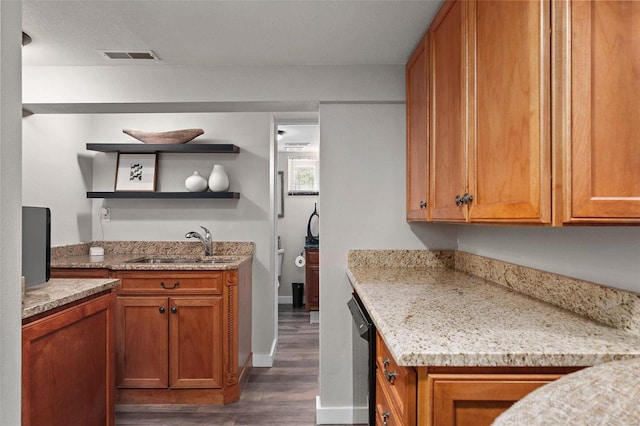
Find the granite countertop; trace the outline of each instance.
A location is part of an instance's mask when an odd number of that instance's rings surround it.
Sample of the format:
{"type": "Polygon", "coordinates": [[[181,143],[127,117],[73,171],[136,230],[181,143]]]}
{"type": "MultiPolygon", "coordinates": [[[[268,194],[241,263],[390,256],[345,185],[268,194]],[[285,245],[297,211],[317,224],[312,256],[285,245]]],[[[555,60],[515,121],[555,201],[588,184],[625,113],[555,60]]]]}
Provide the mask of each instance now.
{"type": "Polygon", "coordinates": [[[233,256],[227,255],[205,256],[171,255],[160,255],[138,254],[106,254],[102,256],[79,255],[60,258],[51,261],[51,268],[104,268],[112,270],[126,270],[130,271],[139,270],[180,270],[187,271],[210,270],[224,270],[237,269],[241,263],[252,260],[252,255],[237,255],[233,256]],[[152,264],[144,263],[130,263],[131,261],[144,258],[175,258],[207,260],[213,260],[217,263],[156,263],[152,264]]]}
{"type": "Polygon", "coordinates": [[[606,363],[575,372],[537,389],[516,403],[496,419],[492,426],[526,425],[530,426],[557,425],[640,425],[640,358],[606,363]]]}
{"type": "Polygon", "coordinates": [[[512,366],[545,367],[590,366],[613,360],[640,357],[640,336],[624,330],[601,324],[576,314],[509,289],[482,278],[450,268],[436,267],[398,267],[363,265],[355,266],[350,264],[346,274],[368,311],[395,360],[402,366],[512,366]]]}
{"type": "Polygon", "coordinates": [[[112,289],[119,285],[120,280],[116,279],[52,279],[45,283],[27,288],[24,295],[23,301],[22,318],[23,320],[50,310],[76,301],[103,291],[112,289]]]}
{"type": "Polygon", "coordinates": [[[51,268],[103,268],[113,270],[182,270],[187,271],[210,270],[224,270],[237,269],[241,264],[252,260],[254,247],[252,242],[214,242],[214,256],[204,256],[201,243],[190,242],[149,241],[102,241],[52,248],[51,268]],[[204,260],[205,262],[165,263],[130,263],[131,261],[144,258],[172,258],[204,260]],[[101,256],[89,256],[89,248],[98,245],[103,248],[105,254],[101,256]],[[216,263],[207,263],[206,261],[216,261],[216,263]]]}

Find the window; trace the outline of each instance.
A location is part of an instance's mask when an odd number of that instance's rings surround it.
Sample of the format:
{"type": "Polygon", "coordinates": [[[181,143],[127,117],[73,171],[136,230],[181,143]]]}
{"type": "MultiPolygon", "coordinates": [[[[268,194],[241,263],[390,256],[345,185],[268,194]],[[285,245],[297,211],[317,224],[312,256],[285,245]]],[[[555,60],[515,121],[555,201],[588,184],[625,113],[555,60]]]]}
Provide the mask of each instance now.
{"type": "Polygon", "coordinates": [[[288,195],[319,195],[319,158],[289,158],[288,163],[288,195]]]}

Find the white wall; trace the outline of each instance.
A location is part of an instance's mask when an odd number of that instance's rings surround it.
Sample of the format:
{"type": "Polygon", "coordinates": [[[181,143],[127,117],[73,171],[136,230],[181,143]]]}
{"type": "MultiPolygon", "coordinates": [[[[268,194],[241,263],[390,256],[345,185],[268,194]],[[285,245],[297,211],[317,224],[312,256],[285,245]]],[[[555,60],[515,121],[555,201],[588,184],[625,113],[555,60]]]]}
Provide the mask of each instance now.
{"type": "Polygon", "coordinates": [[[50,207],[52,215],[52,224],[51,237],[53,246],[66,245],[92,241],[92,201],[86,198],[86,192],[92,189],[92,153],[85,150],[85,144],[90,141],[88,136],[91,128],[91,116],[79,115],[33,115],[22,119],[23,142],[22,147],[22,196],[24,205],[50,207]]]}
{"type": "Polygon", "coordinates": [[[21,2],[13,1],[0,1],[0,191],[0,359],[0,414],[2,424],[13,425],[20,425],[21,381],[21,293],[20,287],[21,265],[21,129],[21,77],[20,73],[21,59],[21,2]]]}
{"type": "MultiPolygon", "coordinates": [[[[391,102],[404,100],[404,66],[312,67],[238,69],[234,67],[192,70],[182,68],[116,67],[97,67],[33,68],[23,70],[25,103],[66,103],[85,102],[90,104],[117,103],[144,103],[151,108],[157,102],[195,102],[248,102],[259,101],[320,103],[321,151],[321,253],[320,396],[319,419],[330,417],[343,424],[351,413],[352,398],[351,321],[345,305],[350,293],[345,271],[347,250],[361,248],[455,248],[637,291],[640,227],[574,227],[565,229],[417,224],[408,225],[404,220],[405,190],[405,120],[403,104],[330,104],[329,101],[361,102],[391,102]]],[[[230,218],[237,207],[212,209],[212,200],[190,201],[190,209],[183,209],[181,202],[156,200],[133,204],[111,199],[113,223],[105,229],[105,237],[179,239],[183,233],[205,221],[212,224],[214,236],[244,235],[250,232],[265,240],[261,232],[272,233],[273,221],[260,221],[270,201],[262,201],[261,195],[249,196],[245,187],[240,202],[248,202],[245,219],[223,223],[222,218],[230,218]],[[141,219],[151,217],[149,225],[141,219]]],[[[0,152],[2,201],[0,208],[2,280],[0,354],[2,361],[3,416],[7,407],[15,412],[19,359],[5,360],[5,356],[16,357],[17,335],[11,325],[19,322],[18,305],[12,304],[13,288],[6,293],[7,277],[15,279],[17,232],[7,222],[6,209],[16,191],[15,179],[8,183],[4,177],[11,174],[17,157],[0,152]],[[11,379],[5,388],[5,376],[11,379]],[[7,392],[10,403],[4,404],[7,392]]],[[[270,126],[236,118],[229,113],[221,130],[233,129],[233,134],[223,137],[241,146],[235,135],[247,133],[257,138],[258,128],[265,128],[259,139],[247,138],[249,161],[265,171],[264,196],[269,197],[268,161],[262,164],[269,151],[270,126]]],[[[115,116],[95,118],[100,134],[109,139],[124,137],[120,132],[125,123],[115,116]]],[[[11,98],[11,85],[6,84],[4,61],[1,65],[2,103],[11,98]]],[[[160,184],[176,186],[192,164],[180,163],[173,181],[160,184]]],[[[5,121],[1,115],[3,131],[0,150],[12,149],[4,134],[5,121]]],[[[173,114],[179,124],[192,124],[190,115],[173,114]]],[[[272,246],[257,254],[262,260],[273,254],[272,246]]],[[[269,323],[256,308],[254,322],[269,323]]],[[[205,135],[216,135],[218,127],[207,127],[205,135]]],[[[267,115],[256,114],[256,121],[263,123],[267,115]]],[[[267,262],[260,260],[260,266],[273,271],[267,262]]],[[[1,58],[8,54],[3,41],[1,58]]],[[[2,14],[3,33],[8,18],[2,14]]],[[[94,214],[94,236],[98,232],[94,214]]]]}
{"type": "MultiPolygon", "coordinates": [[[[310,216],[314,210],[314,205],[319,202],[319,196],[287,196],[288,178],[288,156],[300,157],[300,154],[278,153],[278,170],[284,172],[284,190],[285,216],[278,219],[278,233],[281,238],[281,244],[285,251],[282,270],[281,283],[278,293],[280,303],[292,303],[292,282],[305,282],[305,269],[295,266],[295,258],[303,252],[307,230],[307,224],[310,216]]],[[[306,157],[317,156],[316,152],[302,156],[306,157]]],[[[318,213],[320,208],[318,204],[318,213]]]]}
{"type": "MultiPolygon", "coordinates": [[[[90,142],[133,142],[132,138],[122,133],[123,127],[154,131],[188,128],[202,128],[204,133],[191,143],[231,143],[240,147],[240,154],[159,154],[157,191],[184,191],[184,180],[197,170],[207,178],[215,164],[222,164],[230,179],[230,191],[240,192],[240,199],[150,200],[105,199],[95,201],[94,217],[98,217],[99,208],[103,205],[111,208],[111,221],[101,224],[94,220],[93,233],[97,241],[104,234],[104,240],[148,240],[185,241],[185,233],[189,231],[201,231],[200,226],[204,226],[211,231],[214,241],[251,241],[256,244],[253,266],[253,350],[258,360],[269,355],[275,339],[275,314],[274,310],[275,288],[270,272],[272,259],[270,222],[272,217],[270,201],[270,115],[266,113],[202,113],[198,114],[107,114],[94,116],[89,137],[90,142]]],[[[94,191],[114,190],[116,153],[96,153],[94,159],[94,191]]]]}
{"type": "Polygon", "coordinates": [[[528,227],[480,226],[460,226],[459,234],[458,249],[464,251],[577,278],[640,293],[640,227],[606,227],[598,226],[551,228],[528,227]]]}
{"type": "MultiPolygon", "coordinates": [[[[350,297],[351,289],[345,274],[347,251],[351,249],[435,249],[456,248],[456,228],[448,225],[432,225],[416,234],[405,220],[405,109],[403,104],[322,104],[320,108],[321,160],[321,183],[322,210],[320,220],[320,396],[318,418],[319,423],[347,423],[351,414],[352,386],[362,387],[366,379],[362,370],[353,384],[352,353],[360,357],[365,356],[361,348],[352,348],[352,321],[346,304],[350,297]]],[[[365,400],[352,402],[359,408],[356,415],[363,416],[365,400]]],[[[366,416],[357,420],[366,422],[366,416]]]]}

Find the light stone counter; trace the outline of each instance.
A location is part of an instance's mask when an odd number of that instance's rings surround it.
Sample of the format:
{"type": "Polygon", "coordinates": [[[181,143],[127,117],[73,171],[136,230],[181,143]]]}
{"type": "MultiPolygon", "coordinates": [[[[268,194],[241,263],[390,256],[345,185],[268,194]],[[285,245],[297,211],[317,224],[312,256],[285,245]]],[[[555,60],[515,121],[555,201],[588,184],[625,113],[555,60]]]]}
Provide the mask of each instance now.
{"type": "Polygon", "coordinates": [[[45,283],[27,288],[23,300],[22,318],[23,320],[98,293],[103,291],[112,289],[119,285],[120,280],[116,279],[52,279],[45,283]]]}
{"type": "MultiPolygon", "coordinates": [[[[356,258],[350,253],[348,277],[367,309],[395,360],[402,366],[518,366],[536,367],[557,366],[590,366],[613,360],[640,357],[640,336],[623,329],[600,324],[569,311],[538,300],[476,276],[446,267],[454,264],[453,259],[443,267],[441,260],[447,256],[436,256],[423,262],[403,264],[375,263],[369,255],[356,258]]],[[[389,258],[389,252],[385,252],[382,257],[389,258]]]]}
{"type": "Polygon", "coordinates": [[[515,404],[496,419],[492,426],[526,425],[531,426],[560,425],[600,426],[605,425],[640,425],[640,358],[630,360],[616,361],[599,365],[575,372],[537,389],[515,404]]]}
{"type": "Polygon", "coordinates": [[[251,261],[254,247],[252,242],[214,242],[214,256],[203,256],[203,246],[198,242],[172,242],[124,241],[103,241],[52,248],[51,268],[101,268],[115,270],[182,270],[187,271],[210,270],[224,270],[237,269],[241,263],[251,261]],[[159,258],[174,258],[212,260],[220,261],[218,263],[174,263],[162,264],[130,263],[134,260],[148,257],[159,258]],[[92,245],[103,247],[105,254],[101,256],[88,256],[89,249],[92,245]]]}

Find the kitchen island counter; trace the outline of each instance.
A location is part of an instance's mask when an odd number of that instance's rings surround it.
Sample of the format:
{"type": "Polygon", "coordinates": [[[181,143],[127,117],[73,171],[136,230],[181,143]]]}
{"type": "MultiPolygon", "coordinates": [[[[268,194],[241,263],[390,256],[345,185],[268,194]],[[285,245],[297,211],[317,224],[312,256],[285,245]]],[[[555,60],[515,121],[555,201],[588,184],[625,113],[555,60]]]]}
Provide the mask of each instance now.
{"type": "Polygon", "coordinates": [[[113,289],[119,285],[120,279],[56,279],[54,278],[45,283],[30,287],[26,291],[23,299],[22,320],[24,321],[36,316],[100,293],[113,289]]]}

